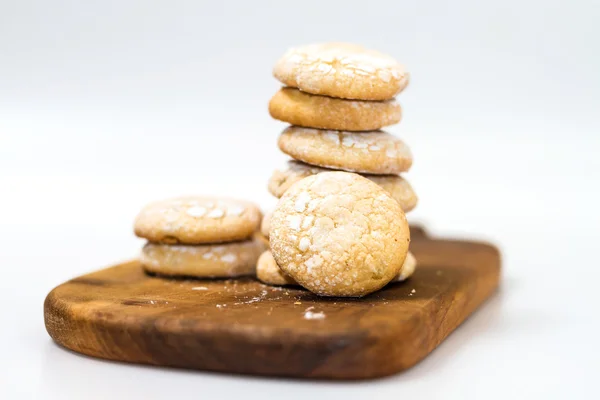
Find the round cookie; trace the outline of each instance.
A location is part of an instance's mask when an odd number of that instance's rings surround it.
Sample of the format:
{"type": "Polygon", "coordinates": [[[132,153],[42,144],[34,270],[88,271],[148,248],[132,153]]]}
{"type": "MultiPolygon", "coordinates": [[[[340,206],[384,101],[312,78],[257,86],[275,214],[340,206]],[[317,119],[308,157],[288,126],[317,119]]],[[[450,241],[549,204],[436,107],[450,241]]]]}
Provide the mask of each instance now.
{"type": "Polygon", "coordinates": [[[413,254],[409,251],[406,256],[405,260],[398,276],[393,281],[400,282],[404,281],[412,276],[416,268],[417,264],[416,259],[413,254]]]}
{"type": "Polygon", "coordinates": [[[270,226],[270,221],[272,216],[272,212],[273,211],[265,213],[265,214],[262,220],[260,229],[262,234],[263,235],[267,238],[269,238],[270,226]]]}
{"type": "Polygon", "coordinates": [[[269,245],[269,240],[268,236],[266,236],[261,232],[257,232],[256,234],[255,232],[255,237],[266,247],[264,248],[269,248],[270,244],[269,245]]]}
{"type": "Polygon", "coordinates": [[[169,276],[185,276],[202,278],[213,277],[231,277],[254,274],[258,257],[267,247],[257,239],[252,239],[244,241],[221,244],[191,245],[175,245],[148,243],[144,246],[140,257],[140,261],[144,269],[149,272],[169,276]]]}
{"type": "MultiPolygon", "coordinates": [[[[274,171],[269,181],[268,188],[271,194],[279,198],[295,183],[306,177],[323,172],[331,172],[332,170],[307,164],[297,161],[287,161],[286,167],[280,170],[274,171]]],[[[389,193],[401,206],[405,213],[415,208],[418,198],[408,181],[397,175],[374,175],[364,174],[363,176],[379,185],[389,193]]],[[[266,215],[263,219],[263,226],[267,217],[266,215]]]]}
{"type": "Polygon", "coordinates": [[[257,278],[264,283],[271,285],[298,285],[296,281],[283,272],[276,263],[272,255],[271,251],[264,251],[258,259],[256,270],[257,278]]]}
{"type": "Polygon", "coordinates": [[[348,99],[371,100],[387,100],[392,98],[402,91],[407,85],[409,81],[409,74],[405,71],[404,67],[391,57],[382,53],[367,49],[361,46],[347,43],[324,43],[305,46],[289,49],[276,64],[273,71],[274,76],[285,85],[297,88],[308,93],[348,99]]]}
{"type": "MultiPolygon", "coordinates": [[[[296,281],[288,275],[283,272],[276,263],[272,255],[272,251],[266,250],[259,258],[257,263],[256,272],[257,278],[265,284],[274,285],[299,285],[296,281]]],[[[399,274],[389,283],[406,281],[414,272],[416,268],[416,260],[410,251],[408,252],[399,274]]]]}
{"type": "Polygon", "coordinates": [[[317,294],[327,296],[363,296],[377,290],[387,284],[399,273],[407,253],[411,235],[405,215],[398,203],[378,185],[358,175],[344,172],[325,172],[306,178],[292,186],[279,201],[271,219],[270,244],[274,259],[281,269],[304,287],[317,294]]]}
{"type": "Polygon", "coordinates": [[[278,143],[280,149],[293,158],[312,165],[354,172],[373,174],[396,174],[408,171],[412,164],[412,155],[408,146],[399,139],[392,135],[383,131],[355,132],[321,130],[294,126],[290,126],[283,131],[279,138],[278,143]]]}
{"type": "Polygon", "coordinates": [[[155,243],[184,244],[195,244],[224,242],[247,239],[257,230],[262,216],[258,207],[249,202],[237,200],[196,196],[171,199],[152,203],[143,208],[135,220],[134,229],[136,235],[155,243]]]}
{"type": "Polygon", "coordinates": [[[352,131],[371,131],[400,122],[402,114],[401,107],[395,100],[373,101],[346,100],[330,97],[309,94],[294,88],[284,87],[274,95],[269,104],[269,112],[273,118],[299,126],[326,129],[352,131]]]}

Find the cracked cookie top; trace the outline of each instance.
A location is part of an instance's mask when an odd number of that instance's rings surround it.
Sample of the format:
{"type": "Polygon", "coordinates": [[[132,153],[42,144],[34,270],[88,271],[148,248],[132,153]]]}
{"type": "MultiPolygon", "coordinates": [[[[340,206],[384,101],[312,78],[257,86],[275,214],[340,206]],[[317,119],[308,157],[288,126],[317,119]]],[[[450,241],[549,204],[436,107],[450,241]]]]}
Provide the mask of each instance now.
{"type": "Polygon", "coordinates": [[[282,270],[304,287],[317,294],[329,296],[362,296],[377,290],[392,280],[400,271],[407,253],[410,240],[409,228],[405,215],[400,206],[384,189],[360,175],[343,172],[324,172],[304,179],[290,188],[280,200],[271,218],[270,244],[274,259],[282,270]]]}

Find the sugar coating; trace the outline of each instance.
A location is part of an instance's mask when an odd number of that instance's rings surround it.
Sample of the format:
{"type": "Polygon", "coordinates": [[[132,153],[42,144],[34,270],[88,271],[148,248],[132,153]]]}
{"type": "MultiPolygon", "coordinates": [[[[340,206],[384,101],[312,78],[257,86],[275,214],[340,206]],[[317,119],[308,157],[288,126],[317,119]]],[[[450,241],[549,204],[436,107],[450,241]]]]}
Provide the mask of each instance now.
{"type": "MultiPolygon", "coordinates": [[[[273,195],[279,198],[294,184],[304,178],[313,175],[323,172],[331,172],[331,169],[314,166],[297,161],[292,160],[287,162],[284,167],[274,171],[269,181],[268,188],[273,195]]],[[[417,196],[412,187],[407,180],[400,176],[396,175],[381,175],[361,174],[366,178],[372,181],[380,186],[390,194],[401,206],[405,212],[411,211],[417,204],[418,200],[417,196]]],[[[263,218],[263,225],[267,217],[263,218]]]]}
{"type": "Polygon", "coordinates": [[[219,208],[215,208],[206,214],[207,217],[210,218],[217,218],[215,219],[221,218],[225,216],[226,212],[225,210],[219,208]]]}
{"type": "Polygon", "coordinates": [[[303,237],[300,239],[299,246],[299,250],[303,252],[307,251],[310,247],[312,243],[311,244],[311,240],[307,237],[303,237]]]}
{"type": "Polygon", "coordinates": [[[292,126],[285,129],[279,137],[278,145],[281,150],[295,159],[313,165],[322,167],[369,174],[396,174],[408,171],[412,165],[412,155],[410,149],[403,141],[392,135],[383,131],[356,132],[332,131],[292,126]]]}
{"type": "Polygon", "coordinates": [[[189,208],[186,211],[187,214],[193,217],[201,217],[207,214],[207,208],[203,207],[195,206],[193,206],[189,208]]]}
{"type": "Polygon", "coordinates": [[[282,286],[280,285],[297,285],[297,283],[290,277],[282,271],[276,263],[271,252],[267,250],[259,257],[256,270],[257,278],[265,284],[282,286]]]}
{"type": "Polygon", "coordinates": [[[312,320],[314,319],[318,320],[327,318],[326,317],[326,315],[322,312],[315,312],[308,310],[304,312],[304,319],[312,320]]]}
{"type": "MultiPolygon", "coordinates": [[[[257,266],[256,270],[257,278],[265,284],[278,286],[287,285],[298,285],[298,283],[291,277],[282,271],[276,263],[270,250],[267,250],[261,254],[257,262],[257,266]]],[[[416,260],[414,256],[411,252],[408,252],[405,260],[401,268],[400,273],[389,283],[397,282],[401,282],[409,278],[414,272],[416,268],[416,260]]],[[[207,287],[195,287],[191,290],[207,290],[207,287]]],[[[308,238],[302,238],[299,247],[302,248],[302,241],[308,238]]]]}
{"type": "Polygon", "coordinates": [[[271,220],[270,243],[273,256],[280,268],[300,284],[316,294],[328,296],[363,296],[380,288],[392,280],[400,271],[408,250],[410,235],[406,218],[399,204],[394,200],[378,185],[356,174],[341,172],[324,172],[306,178],[295,184],[283,195],[273,213],[271,220]],[[312,206],[300,212],[296,211],[296,201],[310,195],[312,206]],[[308,218],[310,223],[303,223],[308,218]],[[289,221],[294,221],[293,227],[289,221]]]}
{"type": "Polygon", "coordinates": [[[255,238],[250,240],[229,243],[217,246],[209,244],[199,245],[175,245],[147,243],[142,250],[140,261],[143,267],[148,271],[155,273],[172,276],[215,277],[229,277],[254,274],[257,259],[267,246],[260,240],[255,238]]]}
{"type": "Polygon", "coordinates": [[[302,221],[302,217],[298,215],[291,215],[286,218],[288,225],[288,226],[291,230],[296,231],[300,230],[302,221]]]}
{"type": "Polygon", "coordinates": [[[382,101],[345,100],[326,96],[314,95],[301,91],[295,88],[285,87],[277,92],[270,101],[269,106],[270,115],[274,118],[298,126],[326,129],[352,131],[365,131],[376,130],[400,122],[402,115],[401,107],[394,99],[382,101]]]}
{"type": "Polygon", "coordinates": [[[194,196],[187,196],[152,203],[143,208],[135,220],[134,228],[136,235],[147,239],[152,242],[167,243],[197,244],[243,240],[251,237],[260,224],[261,214],[257,206],[249,202],[231,199],[194,196]]]}
{"type": "Polygon", "coordinates": [[[379,52],[366,49],[362,46],[345,43],[325,43],[305,46],[289,49],[276,64],[273,71],[274,76],[284,84],[314,94],[349,99],[376,100],[386,100],[392,98],[403,90],[408,84],[409,76],[404,67],[391,57],[379,52]]]}

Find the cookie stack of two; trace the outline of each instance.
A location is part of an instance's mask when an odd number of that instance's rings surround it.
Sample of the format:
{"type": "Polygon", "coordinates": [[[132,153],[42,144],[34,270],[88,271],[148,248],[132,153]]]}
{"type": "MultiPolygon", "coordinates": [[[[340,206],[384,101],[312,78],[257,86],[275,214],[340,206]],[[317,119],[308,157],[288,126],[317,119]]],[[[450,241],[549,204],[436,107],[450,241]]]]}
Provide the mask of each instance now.
{"type": "Polygon", "coordinates": [[[134,230],[137,236],[148,240],[140,256],[140,262],[145,271],[154,274],[177,277],[212,278],[226,278],[247,275],[254,275],[258,256],[268,247],[256,234],[262,215],[257,206],[250,202],[238,200],[197,196],[188,196],[155,202],[148,205],[139,213],[135,221],[134,230]]]}
{"type": "MultiPolygon", "coordinates": [[[[377,184],[398,202],[404,213],[412,210],[417,205],[417,197],[411,186],[400,174],[408,171],[412,164],[412,156],[407,144],[380,128],[401,122],[402,108],[395,98],[408,84],[409,77],[403,66],[387,55],[355,45],[340,43],[330,43],[306,46],[289,50],[275,65],[274,76],[285,85],[269,102],[269,111],[272,117],[291,124],[279,137],[278,145],[282,151],[293,158],[283,169],[275,171],[269,182],[269,191],[280,199],[290,187],[306,177],[335,170],[357,173],[377,184]]],[[[293,284],[294,280],[280,270],[270,252],[265,252],[259,260],[257,273],[262,282],[274,284],[293,284]]],[[[409,252],[397,280],[404,280],[413,273],[416,265],[414,257],[409,252]]],[[[268,214],[263,221],[262,232],[268,236],[270,230],[268,214]]]]}

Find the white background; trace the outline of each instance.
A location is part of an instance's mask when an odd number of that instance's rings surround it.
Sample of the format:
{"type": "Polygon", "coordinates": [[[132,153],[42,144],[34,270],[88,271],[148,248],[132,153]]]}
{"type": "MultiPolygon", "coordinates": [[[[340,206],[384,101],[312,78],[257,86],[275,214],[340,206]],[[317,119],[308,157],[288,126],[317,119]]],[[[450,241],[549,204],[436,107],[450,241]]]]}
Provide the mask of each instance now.
{"type": "Polygon", "coordinates": [[[289,398],[358,398],[390,396],[415,399],[598,398],[599,347],[597,338],[599,205],[600,8],[595,1],[481,0],[433,1],[147,1],[0,1],[0,268],[4,273],[0,283],[0,344],[0,398],[97,399],[236,397],[245,399],[279,395],[289,398]],[[275,141],[284,124],[269,119],[266,103],[279,86],[270,74],[273,63],[289,46],[333,40],[356,42],[387,52],[406,64],[412,75],[411,86],[399,97],[406,118],[390,130],[410,144],[416,161],[408,177],[422,200],[410,218],[425,223],[435,235],[487,239],[499,245],[504,255],[503,289],[423,362],[406,373],[378,381],[352,384],[264,379],[124,365],[84,358],[53,345],[43,326],[42,302],[49,289],[70,278],[134,256],[143,242],[132,235],[132,221],[139,208],[148,201],[181,194],[219,194],[254,199],[266,209],[275,204],[265,187],[271,172],[285,160],[275,141]]]}

